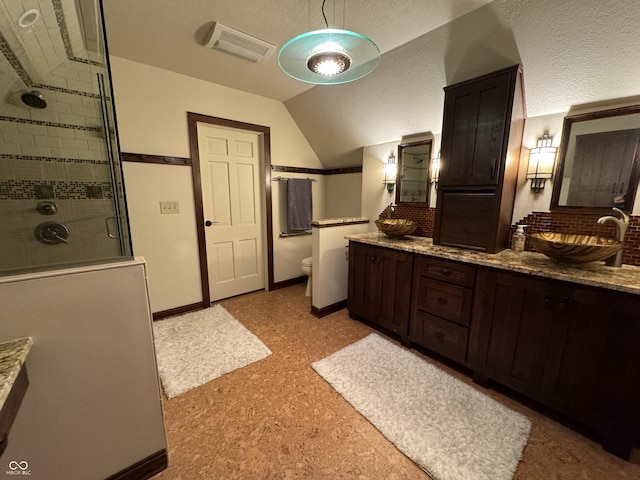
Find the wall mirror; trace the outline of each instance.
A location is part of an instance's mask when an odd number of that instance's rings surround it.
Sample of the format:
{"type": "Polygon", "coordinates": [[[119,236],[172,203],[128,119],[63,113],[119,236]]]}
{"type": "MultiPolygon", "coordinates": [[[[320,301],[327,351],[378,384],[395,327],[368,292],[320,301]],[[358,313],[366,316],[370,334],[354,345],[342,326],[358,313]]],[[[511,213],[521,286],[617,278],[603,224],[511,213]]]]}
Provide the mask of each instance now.
{"type": "Polygon", "coordinates": [[[617,207],[628,212],[632,210],[640,172],[640,105],[569,116],[565,117],[560,160],[557,167],[551,205],[551,209],[568,208],[601,211],[617,207]]]}
{"type": "Polygon", "coordinates": [[[432,153],[432,140],[423,140],[410,143],[406,143],[398,145],[398,181],[396,191],[396,204],[408,203],[416,206],[428,206],[429,192],[429,171],[432,153]]]}

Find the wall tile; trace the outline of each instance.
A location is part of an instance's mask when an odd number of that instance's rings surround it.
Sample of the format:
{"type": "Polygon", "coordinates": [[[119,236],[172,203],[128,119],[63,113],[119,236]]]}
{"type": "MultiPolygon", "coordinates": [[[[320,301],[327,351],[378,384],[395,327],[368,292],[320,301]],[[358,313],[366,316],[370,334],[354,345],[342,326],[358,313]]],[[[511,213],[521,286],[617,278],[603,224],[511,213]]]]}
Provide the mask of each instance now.
{"type": "Polygon", "coordinates": [[[44,174],[42,166],[42,162],[37,161],[23,160],[16,159],[11,162],[12,177],[17,180],[44,180],[44,174]]]}
{"type": "Polygon", "coordinates": [[[74,131],[73,129],[57,127],[55,126],[46,126],[47,135],[50,136],[64,138],[75,138],[74,131]]]}
{"type": "MultiPolygon", "coordinates": [[[[553,212],[533,212],[516,223],[529,226],[524,230],[528,233],[545,232],[572,233],[583,235],[590,235],[610,237],[614,237],[615,231],[613,224],[597,225],[597,220],[602,214],[588,214],[572,212],[555,211],[553,212]]],[[[629,227],[626,234],[623,251],[623,263],[633,265],[640,266],[640,216],[630,216],[629,227]]],[[[525,243],[525,251],[536,251],[528,238],[525,243]]],[[[515,230],[515,226],[511,227],[511,236],[515,230]]]]}
{"type": "Polygon", "coordinates": [[[29,114],[30,118],[34,120],[44,121],[51,122],[56,122],[54,123],[60,122],[59,114],[49,109],[39,110],[30,109],[29,114]]]}
{"type": "Polygon", "coordinates": [[[18,133],[32,135],[46,135],[46,127],[43,125],[35,124],[21,123],[17,123],[17,129],[18,133]]]}
{"type": "Polygon", "coordinates": [[[95,177],[93,165],[79,164],[70,163],[67,166],[69,177],[78,182],[93,182],[95,179],[95,177]]]}
{"type": "Polygon", "coordinates": [[[62,139],[58,137],[42,136],[35,136],[34,139],[37,146],[55,147],[62,148],[62,139]]]}
{"type": "Polygon", "coordinates": [[[6,154],[19,155],[21,152],[21,146],[17,144],[14,144],[0,143],[0,154],[6,154]]]}
{"type": "Polygon", "coordinates": [[[32,156],[38,156],[47,157],[51,155],[50,147],[40,146],[22,145],[21,150],[23,155],[32,156]]]}
{"type": "MultiPolygon", "coordinates": [[[[392,215],[392,218],[399,218],[413,220],[419,225],[413,235],[425,237],[433,238],[435,214],[435,208],[417,207],[405,205],[397,205],[392,215]]],[[[379,218],[387,218],[388,207],[381,213],[379,218]]]]}
{"type": "Polygon", "coordinates": [[[13,173],[11,166],[11,160],[7,158],[0,158],[0,180],[14,180],[13,173]]]}
{"type": "Polygon", "coordinates": [[[64,138],[63,137],[62,142],[64,148],[83,150],[88,150],[88,145],[87,141],[83,140],[79,140],[74,138],[64,138]]]}
{"type": "Polygon", "coordinates": [[[12,144],[25,145],[33,145],[35,144],[33,136],[28,134],[21,133],[17,133],[3,132],[2,137],[4,143],[12,144]]]}
{"type": "Polygon", "coordinates": [[[85,119],[83,116],[79,115],[69,114],[65,114],[61,113],[60,115],[59,113],[59,121],[62,123],[76,125],[84,125],[85,123],[85,119]]]}
{"type": "Polygon", "coordinates": [[[57,102],[50,102],[47,108],[51,108],[55,113],[70,114],[71,112],[71,105],[67,103],[57,102]]]}

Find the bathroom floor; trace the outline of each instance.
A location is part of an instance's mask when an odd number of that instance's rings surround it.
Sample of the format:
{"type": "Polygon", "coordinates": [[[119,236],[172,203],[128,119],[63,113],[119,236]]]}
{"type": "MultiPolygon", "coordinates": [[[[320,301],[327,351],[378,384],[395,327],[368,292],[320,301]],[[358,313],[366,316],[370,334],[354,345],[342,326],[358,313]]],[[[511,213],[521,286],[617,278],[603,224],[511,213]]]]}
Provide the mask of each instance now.
{"type": "MultiPolygon", "coordinates": [[[[374,330],[349,318],[346,309],[318,320],[309,313],[310,301],[304,296],[305,284],[271,292],[258,292],[222,301],[222,305],[265,343],[274,352],[270,357],[224,376],[170,400],[163,398],[169,455],[169,468],[153,478],[158,480],[205,479],[389,479],[430,479],[428,475],[401,453],[310,368],[312,363],[366,336],[374,330]]],[[[507,406],[528,416],[533,422],[532,432],[515,475],[515,480],[640,479],[640,451],[635,450],[631,462],[626,462],[606,452],[596,443],[553,420],[495,391],[476,386],[507,406]]],[[[472,386],[470,378],[429,358],[423,357],[472,386]]]]}

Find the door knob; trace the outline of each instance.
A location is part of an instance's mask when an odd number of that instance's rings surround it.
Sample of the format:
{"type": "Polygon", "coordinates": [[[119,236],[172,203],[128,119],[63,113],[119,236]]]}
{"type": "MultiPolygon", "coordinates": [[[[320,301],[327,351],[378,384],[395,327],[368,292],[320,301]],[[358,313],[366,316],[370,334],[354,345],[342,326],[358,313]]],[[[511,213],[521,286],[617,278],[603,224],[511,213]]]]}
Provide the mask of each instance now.
{"type": "Polygon", "coordinates": [[[211,225],[219,223],[220,222],[217,222],[208,220],[204,222],[206,227],[210,227],[211,225]]]}

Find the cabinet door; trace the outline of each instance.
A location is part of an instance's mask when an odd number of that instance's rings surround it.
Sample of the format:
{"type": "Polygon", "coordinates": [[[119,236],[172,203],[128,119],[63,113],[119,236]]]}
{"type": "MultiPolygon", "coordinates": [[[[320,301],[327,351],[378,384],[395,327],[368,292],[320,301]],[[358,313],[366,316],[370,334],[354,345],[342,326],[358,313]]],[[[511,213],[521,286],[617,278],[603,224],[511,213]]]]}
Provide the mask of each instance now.
{"type": "Polygon", "coordinates": [[[557,314],[543,386],[543,402],[602,433],[603,442],[606,448],[621,456],[626,456],[634,439],[634,432],[640,400],[640,324],[639,320],[640,302],[632,297],[615,293],[579,288],[574,288],[570,299],[559,299],[556,306],[557,314]]]}
{"type": "Polygon", "coordinates": [[[380,281],[379,302],[379,309],[376,323],[388,330],[403,336],[407,336],[410,311],[411,280],[413,255],[386,249],[380,249],[377,277],[380,281]]]}
{"type": "Polygon", "coordinates": [[[481,271],[478,276],[478,285],[472,326],[471,365],[476,372],[534,398],[539,398],[547,358],[553,323],[553,299],[554,287],[546,282],[493,271],[481,271]]]}
{"type": "Polygon", "coordinates": [[[351,242],[349,250],[350,261],[349,268],[349,283],[348,306],[351,315],[360,317],[364,320],[377,324],[385,329],[405,337],[408,333],[408,324],[410,308],[410,296],[413,256],[407,253],[351,242]]]}
{"type": "Polygon", "coordinates": [[[379,293],[382,287],[380,275],[378,248],[354,242],[350,242],[349,249],[349,270],[348,293],[348,307],[349,311],[352,316],[358,316],[368,321],[376,321],[380,305],[380,297],[379,293]]]}
{"type": "Polygon", "coordinates": [[[446,90],[439,182],[439,186],[498,185],[506,148],[505,141],[505,129],[511,106],[510,99],[513,89],[515,71],[502,74],[446,90]]]}

